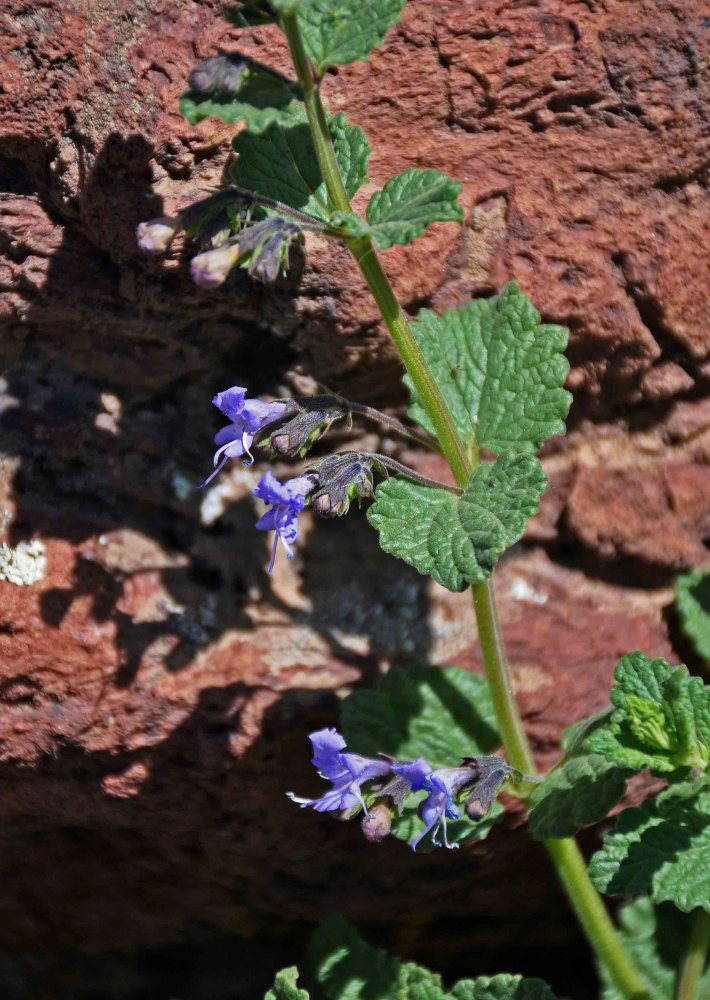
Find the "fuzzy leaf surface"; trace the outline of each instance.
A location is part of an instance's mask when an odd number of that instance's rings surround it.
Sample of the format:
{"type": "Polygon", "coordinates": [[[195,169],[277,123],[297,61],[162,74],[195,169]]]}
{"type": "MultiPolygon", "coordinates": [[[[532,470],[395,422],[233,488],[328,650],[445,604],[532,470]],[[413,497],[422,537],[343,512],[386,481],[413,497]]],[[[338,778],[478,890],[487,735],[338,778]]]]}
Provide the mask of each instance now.
{"type": "Polygon", "coordinates": [[[699,678],[690,676],[685,666],[670,666],[664,659],[650,659],[639,651],[634,651],[621,658],[615,670],[615,683],[611,693],[611,700],[616,709],[608,725],[601,727],[589,736],[585,744],[590,751],[601,754],[614,763],[638,771],[645,767],[660,775],[683,777],[689,768],[707,768],[710,755],[710,690],[699,678]]]}
{"type": "Polygon", "coordinates": [[[309,994],[306,990],[298,988],[297,983],[299,972],[296,967],[290,967],[278,972],[275,977],[274,986],[266,992],[264,1000],[309,1000],[309,994]]]}
{"type": "Polygon", "coordinates": [[[395,1000],[401,964],[398,959],[388,956],[386,952],[369,944],[362,939],[355,927],[340,915],[333,915],[322,921],[311,940],[308,951],[309,981],[318,984],[321,993],[329,1000],[364,1000],[375,996],[380,1000],[395,1000]]]}
{"type": "Polygon", "coordinates": [[[452,221],[463,222],[463,211],[458,199],[462,185],[438,170],[410,168],[388,180],[382,190],[373,194],[368,205],[366,215],[372,237],[378,248],[385,249],[395,244],[406,244],[421,234],[432,221],[452,221]]]}
{"type": "Polygon", "coordinates": [[[571,837],[581,828],[604,818],[612,807],[623,797],[626,785],[626,778],[634,772],[617,767],[598,754],[580,754],[566,759],[545,777],[544,781],[535,787],[529,799],[529,820],[532,836],[538,840],[571,837]]]}
{"type": "Polygon", "coordinates": [[[259,133],[273,123],[279,123],[286,126],[304,121],[303,94],[300,86],[246,60],[238,87],[227,92],[222,91],[206,92],[189,89],[180,97],[179,110],[192,126],[210,116],[216,116],[229,125],[243,119],[251,133],[259,133]]]}
{"type": "Polygon", "coordinates": [[[683,631],[693,644],[697,653],[710,663],[710,570],[696,570],[676,578],[675,603],[683,631]]]}
{"type": "Polygon", "coordinates": [[[403,759],[413,759],[422,754],[435,767],[457,764],[460,757],[490,754],[501,742],[488,684],[483,677],[455,667],[444,668],[414,664],[410,668],[392,667],[374,690],[356,689],[341,704],[342,731],[350,751],[372,757],[381,752],[403,759]]]}
{"type": "Polygon", "coordinates": [[[475,979],[458,981],[447,996],[446,1000],[555,1000],[555,996],[548,985],[542,980],[534,978],[526,978],[520,975],[500,974],[492,977],[481,976],[475,979]]]}
{"type": "Polygon", "coordinates": [[[366,57],[373,48],[382,43],[386,33],[399,19],[404,0],[294,0],[272,0],[272,7],[282,12],[295,12],[306,51],[314,66],[317,74],[321,75],[329,66],[344,65],[366,57]]]}
{"type": "MultiPolygon", "coordinates": [[[[648,986],[650,1000],[666,1000],[673,995],[678,970],[686,954],[689,943],[692,917],[678,912],[675,907],[668,903],[655,907],[648,897],[642,897],[620,908],[618,912],[619,928],[618,933],[624,947],[648,986]]],[[[603,984],[602,1000],[626,1000],[600,962],[597,967],[603,984]]],[[[708,1000],[710,996],[710,968],[707,964],[698,984],[696,995],[699,1000],[708,1000]]]]}
{"type": "Polygon", "coordinates": [[[522,536],[529,517],[537,511],[540,498],[548,483],[537,457],[523,454],[504,454],[495,462],[484,462],[474,470],[463,494],[459,496],[437,487],[423,486],[399,476],[377,485],[375,502],[368,510],[368,520],[379,531],[381,548],[411,564],[422,574],[428,574],[449,590],[461,591],[470,583],[486,579],[492,572],[501,553],[522,536]]]}
{"type": "Polygon", "coordinates": [[[366,943],[352,925],[340,915],[324,919],[311,941],[308,964],[309,980],[319,985],[318,996],[326,1000],[555,1000],[555,996],[543,981],[518,975],[501,975],[462,980],[455,984],[450,992],[445,992],[440,975],[414,963],[405,963],[366,943]]]}
{"type": "MultiPolygon", "coordinates": [[[[288,127],[278,124],[271,125],[257,135],[242,131],[232,142],[239,158],[230,171],[233,180],[238,186],[278,200],[323,221],[329,219],[330,211],[326,189],[317,160],[307,122],[288,127]]],[[[329,127],[337,160],[342,174],[346,192],[350,198],[365,181],[370,148],[364,133],[359,127],[348,126],[344,115],[340,113],[329,120],[329,127]]]]}
{"type": "Polygon", "coordinates": [[[706,778],[671,786],[641,806],[627,809],[621,813],[615,827],[605,838],[602,848],[593,857],[590,866],[590,877],[601,891],[632,897],[641,894],[649,894],[656,903],[668,901],[686,913],[698,906],[710,912],[710,779],[706,778]]]}
{"type": "MultiPolygon", "coordinates": [[[[541,324],[539,313],[515,283],[509,283],[501,294],[489,299],[477,299],[462,308],[448,310],[440,316],[429,310],[422,310],[413,326],[414,334],[451,413],[459,433],[466,444],[476,443],[498,454],[506,451],[535,453],[548,437],[566,432],[564,422],[572,397],[563,387],[570,366],[563,354],[567,344],[568,332],[562,325],[541,324]]],[[[406,375],[405,380],[411,394],[410,416],[433,434],[434,429],[411,379],[406,375]]]]}

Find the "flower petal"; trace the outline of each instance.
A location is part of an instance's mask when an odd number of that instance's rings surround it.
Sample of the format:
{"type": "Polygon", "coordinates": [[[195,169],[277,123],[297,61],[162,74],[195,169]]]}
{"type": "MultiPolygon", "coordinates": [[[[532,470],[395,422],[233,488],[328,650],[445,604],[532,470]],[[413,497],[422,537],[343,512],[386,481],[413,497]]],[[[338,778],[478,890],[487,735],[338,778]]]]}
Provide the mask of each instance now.
{"type": "Polygon", "coordinates": [[[245,398],[248,390],[244,387],[235,386],[218,393],[214,396],[212,401],[214,405],[224,413],[230,420],[235,421],[241,415],[244,408],[245,398]]]}
{"type": "Polygon", "coordinates": [[[341,752],[346,746],[346,742],[343,736],[334,729],[326,728],[310,734],[309,738],[312,744],[313,750],[312,762],[321,775],[330,780],[334,780],[344,773],[344,765],[340,758],[341,752]]]}
{"type": "Polygon", "coordinates": [[[430,777],[433,772],[431,766],[424,757],[420,757],[411,762],[400,762],[392,764],[392,770],[403,777],[411,784],[413,792],[425,788],[431,790],[428,783],[430,777]]]}

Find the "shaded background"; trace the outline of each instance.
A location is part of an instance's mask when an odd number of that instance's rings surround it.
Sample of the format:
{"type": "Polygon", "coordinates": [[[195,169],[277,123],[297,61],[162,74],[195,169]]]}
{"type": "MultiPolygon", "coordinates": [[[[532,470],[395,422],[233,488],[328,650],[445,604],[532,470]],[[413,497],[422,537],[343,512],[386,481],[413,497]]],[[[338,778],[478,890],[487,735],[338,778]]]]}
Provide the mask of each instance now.
{"type": "MultiPolygon", "coordinates": [[[[223,26],[218,2],[186,0],[6,0],[0,35],[0,541],[43,540],[49,560],[44,579],[26,588],[0,580],[0,983],[3,996],[19,998],[259,997],[276,968],[298,959],[305,937],[322,914],[342,910],[377,941],[450,975],[516,971],[549,975],[557,992],[585,996],[593,990],[590,967],[545,858],[511,815],[483,844],[415,859],[401,844],[367,845],[357,827],[296,810],[282,793],[317,789],[308,761],[307,731],[334,722],[343,692],[413,658],[480,669],[469,597],[449,594],[382,554],[361,513],[339,522],[305,522],[296,558],[267,577],[267,538],[254,530],[252,489],[265,467],[232,467],[204,495],[193,488],[209,470],[218,415],[209,403],[214,392],[238,382],[257,394],[312,390],[316,379],[358,400],[403,411],[398,362],[362,281],[344,251],[311,236],[290,277],[273,290],[238,275],[217,293],[194,288],[179,246],[157,262],[137,253],[135,224],[181,207],[224,177],[232,130],[212,119],[192,129],[177,114],[177,100],[192,66],[221,46],[288,70],[284,44],[271,28],[236,33],[223,26]]],[[[410,166],[442,168],[462,180],[465,226],[435,224],[417,243],[381,255],[407,311],[454,306],[516,279],[548,320],[569,325],[572,405],[567,439],[548,443],[543,461],[552,485],[523,542],[504,560],[497,586],[519,699],[541,765],[555,761],[562,727],[605,703],[616,658],[629,649],[688,659],[669,606],[675,573],[710,561],[710,265],[710,20],[704,0],[576,0],[412,2],[372,59],[329,73],[322,87],[326,104],[366,130],[374,147],[369,172],[373,185],[410,166]]],[[[403,450],[363,428],[360,439],[441,476],[436,459],[403,450]]]]}

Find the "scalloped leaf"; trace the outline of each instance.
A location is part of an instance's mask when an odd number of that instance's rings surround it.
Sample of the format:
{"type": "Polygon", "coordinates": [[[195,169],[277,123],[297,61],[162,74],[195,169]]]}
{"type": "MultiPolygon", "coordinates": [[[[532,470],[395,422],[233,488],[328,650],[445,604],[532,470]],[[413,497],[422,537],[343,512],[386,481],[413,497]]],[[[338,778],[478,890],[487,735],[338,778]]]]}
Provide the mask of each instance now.
{"type": "MultiPolygon", "coordinates": [[[[674,993],[678,971],[687,953],[690,938],[692,917],[679,912],[672,904],[662,904],[655,907],[649,898],[642,897],[622,907],[618,911],[618,935],[627,953],[636,966],[648,986],[650,1000],[668,1000],[674,993]]],[[[626,1000],[602,963],[598,963],[598,971],[603,984],[602,1000],[626,1000]]],[[[706,963],[705,971],[700,977],[696,992],[697,1000],[706,1000],[710,995],[710,967],[706,963]]]]}
{"type": "Polygon", "coordinates": [[[452,221],[463,222],[463,210],[458,200],[462,185],[438,170],[410,168],[388,180],[382,190],[373,194],[368,205],[366,214],[371,237],[380,249],[385,249],[395,244],[406,244],[423,233],[430,223],[437,221],[452,221]]]}
{"type": "Polygon", "coordinates": [[[305,110],[302,103],[303,91],[299,85],[237,53],[222,53],[221,55],[204,61],[202,66],[215,66],[214,72],[205,72],[206,87],[198,89],[192,86],[180,97],[179,110],[191,125],[195,125],[206,117],[214,116],[229,124],[244,120],[248,129],[254,133],[259,133],[272,124],[279,123],[287,127],[305,120],[305,110]],[[223,72],[216,69],[221,64],[225,65],[223,72]]]}
{"type": "Polygon", "coordinates": [[[526,978],[520,975],[500,974],[492,977],[481,976],[473,980],[463,980],[458,982],[447,996],[446,1000],[555,1000],[555,996],[549,986],[542,980],[535,978],[526,978]]]}
{"type": "Polygon", "coordinates": [[[412,759],[424,755],[434,767],[455,765],[461,757],[487,755],[501,743],[494,708],[486,679],[455,667],[442,668],[415,664],[408,668],[392,667],[374,690],[356,689],[341,704],[342,731],[350,750],[374,758],[381,752],[403,759],[412,759]]]}
{"type": "Polygon", "coordinates": [[[671,666],[662,658],[649,659],[642,651],[632,651],[620,660],[615,670],[615,683],[611,693],[611,700],[616,709],[608,724],[597,729],[586,741],[587,750],[601,754],[614,763],[638,771],[648,766],[655,774],[668,776],[671,780],[684,777],[690,767],[706,769],[710,758],[710,688],[706,687],[700,678],[690,676],[685,666],[671,666]]]}
{"type": "Polygon", "coordinates": [[[379,533],[381,547],[453,591],[462,591],[469,583],[478,582],[490,576],[502,552],[522,536],[529,517],[537,511],[540,499],[548,481],[537,458],[524,454],[505,454],[495,462],[485,462],[474,470],[463,494],[459,496],[440,488],[421,485],[398,476],[377,485],[375,502],[368,510],[367,517],[379,533]]]}
{"type": "Polygon", "coordinates": [[[676,578],[675,603],[683,631],[693,645],[697,653],[710,663],[710,570],[700,569],[676,578]]]}
{"type": "Polygon", "coordinates": [[[624,795],[627,777],[633,774],[631,770],[621,769],[598,754],[583,754],[565,760],[545,777],[544,781],[535,787],[529,799],[529,821],[531,833],[536,840],[571,837],[581,828],[603,819],[609,811],[624,795]]]}
{"type": "Polygon", "coordinates": [[[629,897],[648,893],[656,903],[668,901],[686,913],[699,906],[710,912],[710,779],[705,778],[672,786],[641,806],[627,809],[621,813],[615,827],[604,839],[603,847],[594,855],[590,864],[590,877],[601,891],[620,894],[629,897]]]}
{"type": "Polygon", "coordinates": [[[404,0],[272,0],[273,8],[284,13],[296,12],[305,49],[319,76],[330,66],[347,64],[366,57],[372,49],[383,42],[386,33],[399,19],[404,0]]]}
{"type": "MultiPolygon", "coordinates": [[[[563,353],[567,345],[568,331],[562,326],[541,323],[539,313],[515,283],[509,283],[499,296],[488,299],[477,299],[458,309],[448,310],[440,316],[429,310],[421,310],[413,331],[462,438],[469,446],[476,444],[499,454],[506,451],[537,453],[540,446],[550,436],[565,433],[565,420],[572,396],[562,387],[570,367],[563,353]]],[[[434,428],[410,378],[404,379],[411,393],[410,416],[433,434],[434,428]]]]}
{"type": "Polygon", "coordinates": [[[289,967],[278,972],[275,977],[274,986],[266,992],[264,1000],[309,1000],[309,994],[306,990],[298,988],[297,983],[299,975],[299,970],[295,967],[289,967]]]}
{"type": "MultiPolygon", "coordinates": [[[[325,187],[307,122],[287,127],[274,123],[257,135],[242,131],[232,142],[239,158],[230,171],[231,177],[238,186],[281,201],[322,221],[327,221],[331,212],[325,187]]],[[[365,134],[360,128],[348,125],[344,115],[340,113],[329,120],[329,127],[336,156],[348,196],[352,197],[367,179],[366,172],[370,149],[365,134]]]]}

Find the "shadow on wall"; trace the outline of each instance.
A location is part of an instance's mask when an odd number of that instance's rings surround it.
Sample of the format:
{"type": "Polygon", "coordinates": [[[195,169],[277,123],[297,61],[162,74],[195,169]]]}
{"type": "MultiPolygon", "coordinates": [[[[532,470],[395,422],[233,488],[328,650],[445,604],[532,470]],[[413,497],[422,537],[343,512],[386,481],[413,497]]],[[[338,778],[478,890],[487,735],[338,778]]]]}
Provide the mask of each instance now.
{"type": "MultiPolygon", "coordinates": [[[[268,290],[269,308],[266,317],[253,283],[239,273],[228,290],[207,294],[194,288],[184,266],[170,270],[139,255],[135,245],[135,223],[163,211],[151,191],[150,148],[141,138],[110,136],[83,187],[77,225],[55,226],[52,205],[32,197],[31,209],[49,232],[43,242],[56,245],[42,263],[43,281],[26,299],[19,346],[8,352],[0,426],[7,454],[22,458],[12,486],[18,513],[7,538],[12,544],[33,534],[70,540],[78,556],[71,581],[43,594],[41,609],[45,625],[59,629],[74,601],[83,595],[92,600],[94,621],[115,623],[123,661],[115,682],[128,686],[139,671],[143,652],[167,634],[174,639],[163,666],[176,671],[190,664],[198,650],[227,629],[252,627],[244,607],[256,597],[287,615],[292,611],[275,597],[265,571],[269,538],[253,529],[258,513],[247,486],[238,500],[217,502],[229,510],[206,527],[199,517],[205,494],[194,488],[210,469],[213,433],[225,421],[209,403],[214,392],[237,380],[256,394],[278,390],[283,376],[297,357],[291,339],[265,329],[274,308],[280,312],[280,329],[297,329],[289,286],[268,290]],[[162,620],[140,621],[122,609],[126,579],[155,571],[149,547],[108,564],[87,542],[128,528],[176,557],[158,571],[169,600],[162,620]]],[[[293,620],[320,631],[338,656],[363,668],[371,659],[348,651],[336,638],[338,620],[363,632],[378,655],[398,654],[379,640],[384,625],[351,604],[362,596],[352,581],[364,583],[364,592],[378,600],[388,621],[406,589],[417,614],[401,627],[416,630],[416,653],[426,655],[428,643],[423,579],[381,554],[371,529],[347,527],[342,522],[318,525],[313,533],[317,561],[339,560],[338,573],[328,572],[327,595],[317,572],[303,572],[300,587],[314,613],[293,610],[293,620]],[[341,542],[354,532],[367,536],[350,565],[341,542]],[[329,607],[319,610],[323,596],[330,596],[329,607]],[[371,579],[383,581],[371,594],[371,579]]],[[[20,188],[26,202],[30,178],[22,174],[20,188]]],[[[17,246],[18,258],[32,248],[17,246]]]]}
{"type": "MultiPolygon", "coordinates": [[[[205,495],[194,488],[210,469],[213,433],[224,421],[209,402],[214,392],[238,380],[257,394],[277,391],[297,356],[292,337],[299,331],[288,283],[264,294],[240,274],[227,290],[208,295],[195,289],[184,267],[170,270],[138,256],[134,242],[135,223],[162,211],[150,189],[149,148],[135,138],[111,137],[85,181],[80,204],[60,207],[31,156],[25,166],[7,146],[0,207],[6,224],[0,250],[7,255],[16,298],[0,347],[4,381],[0,398],[0,434],[9,478],[5,492],[16,512],[5,536],[10,544],[35,536],[71,555],[40,595],[31,587],[12,591],[24,632],[13,635],[13,618],[1,622],[12,655],[3,668],[2,698],[10,721],[0,769],[4,885],[0,939],[0,975],[10,997],[129,997],[143,957],[116,960],[129,978],[103,986],[98,965],[75,955],[135,949],[138,956],[175,941],[196,942],[195,956],[216,933],[279,943],[265,968],[261,944],[249,945],[238,974],[230,956],[231,989],[255,998],[284,956],[296,960],[303,934],[282,950],[281,939],[331,909],[349,909],[355,919],[369,912],[385,856],[365,845],[359,832],[299,811],[284,798],[286,788],[313,788],[306,735],[314,727],[337,724],[337,705],[328,671],[331,660],[371,684],[379,659],[425,659],[431,643],[425,578],[382,553],[362,514],[314,525],[292,570],[300,599],[277,597],[267,572],[269,537],[253,529],[258,513],[248,488],[225,494],[221,517],[200,519],[205,495]],[[291,630],[309,630],[324,648],[319,690],[303,690],[290,678],[241,681],[229,659],[210,673],[209,687],[191,669],[198,654],[216,648],[227,631],[239,631],[246,647],[260,635],[259,620],[276,621],[283,637],[285,663],[293,640],[294,675],[307,673],[291,630]],[[82,672],[82,635],[109,634],[119,667],[82,672]],[[186,704],[161,701],[156,679],[179,673],[186,704]],[[37,759],[22,759],[23,732],[43,748],[37,759]],[[91,730],[99,721],[105,750],[96,751],[91,730]],[[54,648],[64,657],[61,671],[52,658],[54,648]],[[76,648],[76,670],[65,659],[76,648]]],[[[395,845],[400,862],[384,879],[393,887],[412,863],[406,851],[395,845]]],[[[437,899],[455,877],[442,860],[437,899]]],[[[394,892],[391,919],[401,909],[394,892]]]]}

